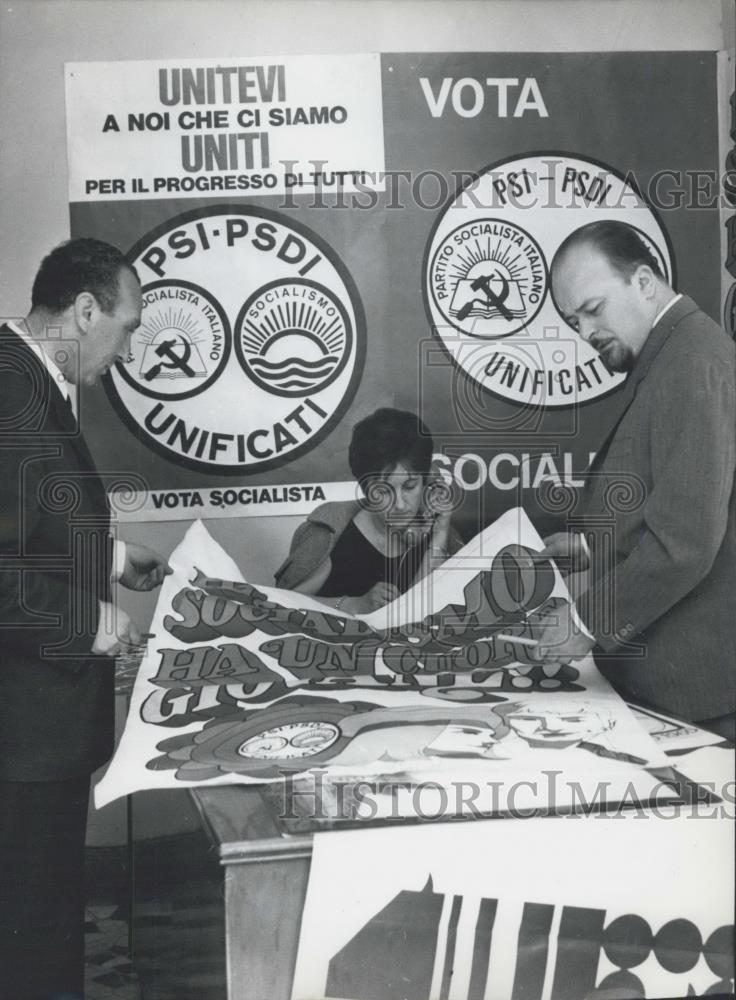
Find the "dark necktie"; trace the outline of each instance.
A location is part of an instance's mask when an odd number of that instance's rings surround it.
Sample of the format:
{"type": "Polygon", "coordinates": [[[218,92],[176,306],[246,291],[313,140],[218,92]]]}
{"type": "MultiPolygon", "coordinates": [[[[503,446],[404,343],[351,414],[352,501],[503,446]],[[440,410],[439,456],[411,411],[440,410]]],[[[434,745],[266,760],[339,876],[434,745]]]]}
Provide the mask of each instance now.
{"type": "Polygon", "coordinates": [[[65,397],[62,393],[65,408],[67,411],[70,419],[76,426],[77,422],[72,403],[71,396],[67,394],[65,397]]]}

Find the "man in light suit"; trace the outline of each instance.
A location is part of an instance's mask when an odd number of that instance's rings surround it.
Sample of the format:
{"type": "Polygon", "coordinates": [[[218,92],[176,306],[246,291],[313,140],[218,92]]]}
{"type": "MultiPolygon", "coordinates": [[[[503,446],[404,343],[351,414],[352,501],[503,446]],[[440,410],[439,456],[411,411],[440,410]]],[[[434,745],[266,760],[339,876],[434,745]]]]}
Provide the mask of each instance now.
{"type": "Polygon", "coordinates": [[[127,358],[131,336],[141,320],[141,289],[136,273],[116,248],[92,239],[80,239],[60,245],[43,260],[33,285],[31,310],[25,320],[0,326],[0,799],[0,995],[17,1000],[67,1000],[83,996],[84,845],[90,774],[110,756],[113,744],[113,656],[142,638],[134,622],[111,602],[111,584],[117,581],[134,590],[149,590],[160,584],[169,567],[158,554],[142,546],[115,542],[110,536],[110,516],[105,489],[77,424],[74,408],[77,385],[92,383],[116,361],[127,358]]]}
{"type": "Polygon", "coordinates": [[[535,656],[550,662],[565,662],[592,652],[602,671],[622,696],[706,725],[733,737],[736,678],[736,531],[734,479],[736,464],[736,364],[733,341],[686,296],[676,294],[664,279],[657,262],[634,229],[619,222],[600,221],[577,230],[560,246],[552,265],[552,287],[559,310],[584,339],[594,345],[611,371],[629,372],[618,413],[591,466],[582,499],[585,533],[561,533],[547,538],[545,554],[568,560],[574,570],[590,564],[590,584],[577,605],[588,632],[578,629],[567,613],[543,630],[535,656]]]}

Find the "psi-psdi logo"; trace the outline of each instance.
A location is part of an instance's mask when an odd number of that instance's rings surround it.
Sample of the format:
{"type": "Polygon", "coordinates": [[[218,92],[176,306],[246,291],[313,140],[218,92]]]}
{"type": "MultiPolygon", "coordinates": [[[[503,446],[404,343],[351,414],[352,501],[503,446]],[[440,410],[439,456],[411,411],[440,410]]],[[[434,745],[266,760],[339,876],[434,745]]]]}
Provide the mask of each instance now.
{"type": "Polygon", "coordinates": [[[672,267],[666,236],[653,212],[632,185],[610,168],[582,158],[550,153],[513,159],[487,168],[446,206],[434,228],[425,252],[424,275],[425,302],[434,328],[454,362],[482,386],[497,395],[524,405],[558,407],[581,403],[606,394],[620,384],[625,376],[609,372],[593,347],[581,339],[558,312],[550,290],[549,267],[558,247],[569,234],[594,220],[615,219],[635,227],[659,263],[666,278],[671,279],[672,267]]]}
{"type": "Polygon", "coordinates": [[[361,373],[365,333],[362,306],[350,275],[327,244],[306,228],[275,212],[260,209],[224,207],[186,213],[146,236],[130,255],[143,285],[142,324],[133,336],[130,357],[106,377],[106,388],[123,419],[155,450],[178,463],[199,469],[239,472],[275,467],[310,449],[330,430],[351,400],[361,373]]]}

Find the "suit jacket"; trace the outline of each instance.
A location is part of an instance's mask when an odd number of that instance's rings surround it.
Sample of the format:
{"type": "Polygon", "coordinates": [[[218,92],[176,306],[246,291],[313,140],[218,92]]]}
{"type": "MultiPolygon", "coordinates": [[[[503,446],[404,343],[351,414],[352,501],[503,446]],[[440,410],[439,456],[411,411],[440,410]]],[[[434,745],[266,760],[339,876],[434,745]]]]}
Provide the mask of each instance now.
{"type": "Polygon", "coordinates": [[[114,726],[113,664],[106,658],[90,655],[98,625],[98,600],[108,600],[112,547],[109,535],[109,511],[104,487],[66,401],[39,359],[13,331],[3,325],[0,333],[0,779],[23,781],[61,780],[89,774],[111,754],[114,726]]]}
{"type": "Polygon", "coordinates": [[[592,465],[584,494],[585,527],[593,541],[592,566],[593,584],[580,602],[581,614],[597,639],[595,659],[612,684],[624,695],[691,720],[707,719],[736,710],[736,525],[734,479],[736,464],[736,363],[733,341],[686,296],[674,304],[651,332],[626,383],[622,410],[592,465]]]}

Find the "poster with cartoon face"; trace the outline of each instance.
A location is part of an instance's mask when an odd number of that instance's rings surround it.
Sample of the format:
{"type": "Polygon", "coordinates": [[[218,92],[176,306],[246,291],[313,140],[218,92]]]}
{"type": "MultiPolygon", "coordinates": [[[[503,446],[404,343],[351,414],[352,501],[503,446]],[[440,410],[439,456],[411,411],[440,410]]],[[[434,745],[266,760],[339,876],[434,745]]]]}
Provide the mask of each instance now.
{"type": "Polygon", "coordinates": [[[309,774],[356,778],[398,775],[518,779],[554,769],[572,781],[613,782],[603,797],[619,795],[632,780],[645,798],[653,782],[644,766],[662,766],[666,758],[591,663],[547,667],[530,656],[540,619],[571,598],[554,564],[534,556],[543,544],[520,509],[509,511],[438,569],[387,606],[367,616],[351,617],[304,595],[245,583],[235,564],[197,521],[170,558],[174,573],[164,582],[152,626],[153,635],[134,687],[126,729],[114,759],[95,793],[98,806],[136,790],[209,784],[272,782],[309,774]]]}

